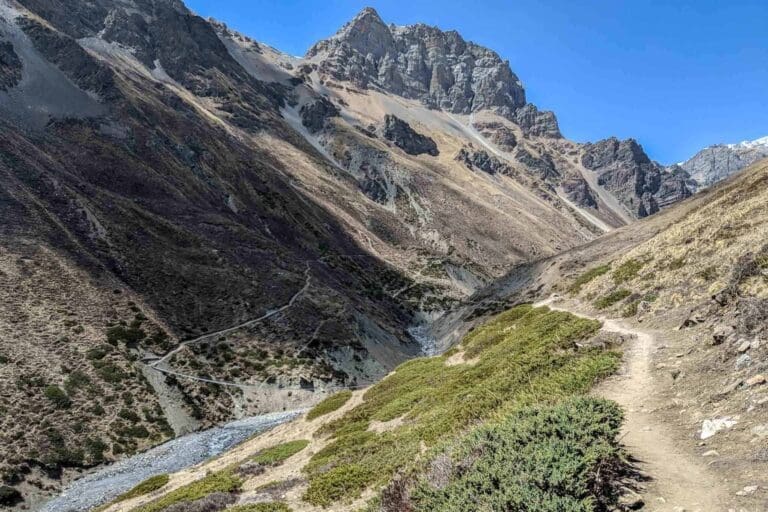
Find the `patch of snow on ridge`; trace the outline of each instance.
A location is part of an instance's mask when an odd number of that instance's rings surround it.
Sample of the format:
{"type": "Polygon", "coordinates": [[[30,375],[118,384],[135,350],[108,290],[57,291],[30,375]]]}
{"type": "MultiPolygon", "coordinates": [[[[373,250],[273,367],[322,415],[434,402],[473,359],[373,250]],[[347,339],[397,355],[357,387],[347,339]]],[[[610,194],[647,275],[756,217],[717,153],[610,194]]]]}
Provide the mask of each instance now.
{"type": "Polygon", "coordinates": [[[750,141],[743,141],[739,143],[735,144],[729,144],[726,146],[732,149],[739,148],[753,148],[761,146],[768,146],[768,136],[766,136],[750,141]]]}

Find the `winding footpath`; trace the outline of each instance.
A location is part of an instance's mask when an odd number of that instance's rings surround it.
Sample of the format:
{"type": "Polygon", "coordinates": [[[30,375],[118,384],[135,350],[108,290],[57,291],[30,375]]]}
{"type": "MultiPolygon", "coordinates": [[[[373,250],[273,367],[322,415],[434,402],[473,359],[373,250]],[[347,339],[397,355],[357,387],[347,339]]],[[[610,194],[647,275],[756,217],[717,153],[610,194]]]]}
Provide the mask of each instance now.
{"type": "Polygon", "coordinates": [[[228,334],[232,332],[255,325],[262,321],[266,320],[292,307],[297,300],[308,290],[311,284],[311,271],[310,262],[306,262],[305,279],[305,285],[291,297],[287,303],[277,309],[271,310],[259,317],[228,328],[203,335],[199,337],[181,342],[179,345],[160,358],[148,364],[147,367],[159,372],[177,377],[218,385],[242,388],[257,388],[262,385],[252,385],[236,383],[204,378],[168,369],[161,366],[169,361],[171,357],[187,346],[202,342],[206,340],[228,334]]]}
{"type": "Polygon", "coordinates": [[[681,443],[670,426],[661,421],[654,413],[655,390],[658,384],[652,371],[652,357],[657,345],[656,335],[627,325],[618,320],[586,315],[570,304],[557,303],[556,296],[534,305],[570,313],[578,317],[602,321],[602,331],[636,338],[626,343],[624,351],[624,367],[619,374],[601,383],[595,390],[595,394],[619,403],[625,412],[622,441],[629,453],[639,461],[639,468],[652,479],[641,494],[645,502],[644,511],[654,512],[723,512],[728,510],[728,494],[721,483],[698,457],[686,449],[685,443],[681,443]]]}

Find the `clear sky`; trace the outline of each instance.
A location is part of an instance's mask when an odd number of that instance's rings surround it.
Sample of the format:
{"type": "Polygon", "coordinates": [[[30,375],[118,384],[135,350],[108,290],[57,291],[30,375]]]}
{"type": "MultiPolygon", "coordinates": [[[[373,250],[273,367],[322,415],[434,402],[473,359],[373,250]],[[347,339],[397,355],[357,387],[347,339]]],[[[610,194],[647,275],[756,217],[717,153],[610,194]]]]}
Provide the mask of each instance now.
{"type": "Polygon", "coordinates": [[[652,158],[666,164],[684,160],[702,147],[719,142],[736,142],[768,135],[768,0],[403,0],[186,0],[189,7],[202,16],[214,16],[235,29],[290,54],[301,55],[316,41],[332,34],[366,5],[376,8],[386,23],[405,24],[420,22],[446,29],[456,29],[467,39],[489,47],[511,62],[511,67],[525,85],[529,101],[556,113],[564,136],[579,141],[592,141],[612,135],[637,138],[652,158]]]}

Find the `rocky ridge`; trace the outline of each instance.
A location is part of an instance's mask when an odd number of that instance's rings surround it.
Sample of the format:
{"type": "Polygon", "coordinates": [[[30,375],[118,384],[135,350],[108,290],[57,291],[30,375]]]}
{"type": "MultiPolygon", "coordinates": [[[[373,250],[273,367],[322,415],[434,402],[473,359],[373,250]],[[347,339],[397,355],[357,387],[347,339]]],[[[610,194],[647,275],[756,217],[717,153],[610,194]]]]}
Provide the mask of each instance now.
{"type": "Polygon", "coordinates": [[[635,217],[644,217],[656,213],[662,208],[692,195],[687,174],[679,171],[670,172],[658,163],[651,161],[640,145],[633,139],[621,141],[616,138],[610,138],[594,143],[586,144],[581,161],[585,168],[598,173],[598,184],[611,191],[635,217]]]}
{"type": "Polygon", "coordinates": [[[689,173],[691,177],[699,186],[704,187],[710,186],[745,168],[760,159],[768,157],[768,136],[752,141],[746,141],[735,144],[716,144],[703,149],[687,160],[669,168],[674,169],[679,168],[689,173]]]}

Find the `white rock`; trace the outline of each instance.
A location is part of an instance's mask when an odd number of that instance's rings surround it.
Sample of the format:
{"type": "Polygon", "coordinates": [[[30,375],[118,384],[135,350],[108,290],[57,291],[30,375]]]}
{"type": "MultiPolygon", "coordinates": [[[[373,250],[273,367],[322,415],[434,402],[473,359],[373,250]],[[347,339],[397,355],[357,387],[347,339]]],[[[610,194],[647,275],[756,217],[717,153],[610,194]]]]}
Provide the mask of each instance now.
{"type": "Polygon", "coordinates": [[[703,420],[700,438],[701,440],[707,439],[715,435],[718,431],[730,428],[738,423],[731,417],[723,417],[721,418],[714,418],[710,420],[703,420]]]}

